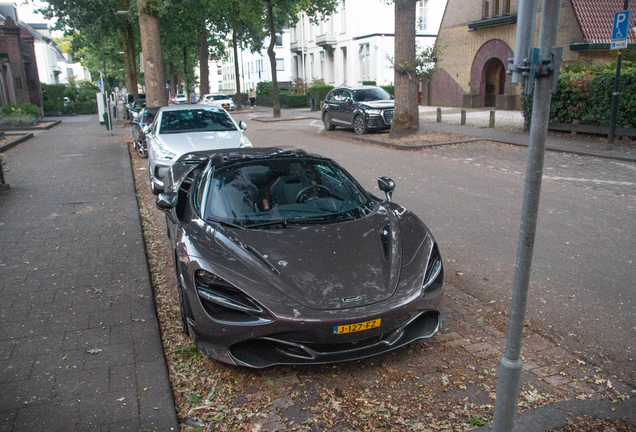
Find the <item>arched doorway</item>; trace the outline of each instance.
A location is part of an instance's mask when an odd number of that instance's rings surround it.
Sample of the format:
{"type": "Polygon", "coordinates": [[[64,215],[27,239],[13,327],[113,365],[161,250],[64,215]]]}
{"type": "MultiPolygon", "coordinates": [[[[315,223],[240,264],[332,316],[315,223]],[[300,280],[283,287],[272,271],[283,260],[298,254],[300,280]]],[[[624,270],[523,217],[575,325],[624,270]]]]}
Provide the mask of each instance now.
{"type": "Polygon", "coordinates": [[[505,65],[508,59],[514,56],[513,52],[506,42],[498,39],[491,39],[482,45],[474,57],[471,69],[470,91],[472,94],[471,107],[496,106],[497,100],[497,96],[504,95],[511,95],[510,97],[515,98],[516,84],[512,83],[510,78],[506,79],[507,78],[505,65]]]}
{"type": "Polygon", "coordinates": [[[487,107],[494,107],[496,104],[496,95],[504,95],[504,89],[506,77],[506,70],[504,65],[499,58],[494,57],[489,59],[485,64],[483,69],[482,80],[485,84],[484,93],[485,97],[484,104],[487,107]]]}

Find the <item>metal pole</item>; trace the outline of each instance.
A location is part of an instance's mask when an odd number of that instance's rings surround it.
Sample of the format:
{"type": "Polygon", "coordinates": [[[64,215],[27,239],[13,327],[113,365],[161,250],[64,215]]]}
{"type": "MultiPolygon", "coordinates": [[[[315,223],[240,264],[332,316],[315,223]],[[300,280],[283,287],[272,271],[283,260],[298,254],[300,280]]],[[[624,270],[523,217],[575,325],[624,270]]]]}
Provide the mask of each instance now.
{"type": "MultiPolygon", "coordinates": [[[[513,64],[518,65],[525,63],[524,59],[531,57],[530,50],[534,45],[535,24],[537,8],[537,0],[520,0],[518,8],[520,19],[517,20],[516,37],[516,45],[522,49],[515,49],[513,64]]],[[[513,70],[512,79],[512,83],[522,83],[525,79],[521,71],[513,70]]]]}
{"type": "Polygon", "coordinates": [[[301,13],[301,63],[303,74],[302,72],[303,83],[303,87],[304,89],[303,94],[307,93],[306,92],[307,85],[306,81],[305,60],[305,56],[304,33],[304,13],[301,13]]]}
{"type": "MultiPolygon", "coordinates": [[[[530,275],[539,206],[545,149],[550,110],[552,75],[557,73],[559,65],[553,65],[553,74],[538,73],[535,83],[529,154],[528,158],[516,268],[505,356],[501,358],[492,431],[499,432],[513,431],[514,417],[517,406],[522,363],[520,356],[530,275]]],[[[542,59],[550,58],[551,52],[556,43],[561,5],[561,0],[543,0],[539,48],[542,59]]],[[[520,17],[519,22],[528,18],[520,17]]]]}
{"type": "Polygon", "coordinates": [[[101,15],[98,19],[99,26],[100,32],[100,40],[102,55],[104,74],[103,82],[104,100],[104,106],[107,111],[107,118],[109,130],[111,136],[113,135],[112,130],[112,123],[110,109],[110,101],[108,97],[107,90],[107,72],[106,68],[104,51],[102,30],[101,19],[104,15],[101,15]]]}
{"type": "MultiPolygon", "coordinates": [[[[612,95],[611,106],[609,129],[607,150],[613,150],[613,145],[615,138],[615,133],[617,117],[617,114],[620,85],[620,74],[622,58],[622,49],[619,49],[617,57],[616,74],[615,79],[614,90],[612,95]]],[[[627,10],[628,6],[629,0],[624,0],[624,6],[623,10],[627,10]]],[[[628,33],[629,31],[629,25],[628,27],[628,33]]]]}

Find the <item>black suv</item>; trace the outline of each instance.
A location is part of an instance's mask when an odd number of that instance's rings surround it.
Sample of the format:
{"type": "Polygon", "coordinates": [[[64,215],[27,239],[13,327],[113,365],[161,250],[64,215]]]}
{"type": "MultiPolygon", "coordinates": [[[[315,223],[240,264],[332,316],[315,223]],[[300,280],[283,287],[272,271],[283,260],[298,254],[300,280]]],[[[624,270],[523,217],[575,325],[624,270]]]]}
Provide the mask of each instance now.
{"type": "Polygon", "coordinates": [[[389,129],[394,113],[394,103],[393,96],[381,88],[374,86],[359,86],[357,87],[342,87],[331,90],[323,102],[322,117],[325,129],[329,131],[334,130],[336,126],[352,127],[357,135],[364,134],[371,130],[389,129]]]}

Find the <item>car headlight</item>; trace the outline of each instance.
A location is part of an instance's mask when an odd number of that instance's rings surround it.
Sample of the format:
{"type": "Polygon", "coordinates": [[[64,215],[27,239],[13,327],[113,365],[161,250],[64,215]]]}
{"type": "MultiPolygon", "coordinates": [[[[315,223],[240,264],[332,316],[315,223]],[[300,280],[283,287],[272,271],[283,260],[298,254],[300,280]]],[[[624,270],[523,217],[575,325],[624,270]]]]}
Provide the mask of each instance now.
{"type": "Polygon", "coordinates": [[[377,109],[367,109],[366,112],[367,114],[372,115],[380,115],[382,111],[383,110],[377,109]]]}
{"type": "Polygon", "coordinates": [[[155,159],[164,160],[169,160],[173,159],[176,155],[170,151],[164,145],[159,142],[155,142],[153,146],[152,147],[154,154],[155,159]]]}
{"type": "Polygon", "coordinates": [[[244,136],[242,136],[242,137],[239,144],[239,148],[249,148],[253,147],[252,144],[248,138],[244,136]]]}

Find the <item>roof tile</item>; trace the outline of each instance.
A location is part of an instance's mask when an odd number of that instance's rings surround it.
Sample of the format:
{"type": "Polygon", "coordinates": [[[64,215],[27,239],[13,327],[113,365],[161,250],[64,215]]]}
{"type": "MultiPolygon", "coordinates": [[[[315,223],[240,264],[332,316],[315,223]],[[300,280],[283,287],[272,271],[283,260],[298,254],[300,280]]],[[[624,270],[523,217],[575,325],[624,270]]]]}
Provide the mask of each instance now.
{"type": "MultiPolygon", "coordinates": [[[[615,12],[623,10],[624,0],[571,0],[575,14],[579,22],[585,42],[590,43],[611,43],[612,26],[615,12]]],[[[635,26],[636,16],[636,6],[630,5],[632,22],[629,27],[630,29],[628,40],[629,43],[636,43],[636,37],[631,29],[635,26]]]]}

